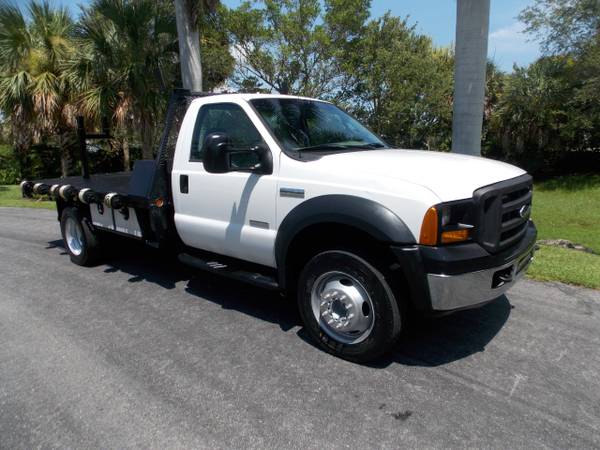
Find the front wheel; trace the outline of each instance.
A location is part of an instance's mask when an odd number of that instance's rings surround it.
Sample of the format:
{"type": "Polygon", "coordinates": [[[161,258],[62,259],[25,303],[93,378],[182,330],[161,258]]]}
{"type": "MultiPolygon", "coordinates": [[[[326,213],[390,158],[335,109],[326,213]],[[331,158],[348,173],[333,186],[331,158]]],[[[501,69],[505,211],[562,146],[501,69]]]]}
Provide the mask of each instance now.
{"type": "Polygon", "coordinates": [[[66,250],[68,251],[71,261],[77,265],[86,266],[92,265],[98,261],[100,257],[100,243],[97,235],[87,218],[83,217],[77,209],[73,207],[68,207],[63,210],[61,217],[61,231],[66,250]]]}
{"type": "Polygon", "coordinates": [[[402,319],[399,306],[393,292],[381,271],[357,254],[340,250],[324,251],[315,256],[307,263],[300,276],[298,286],[298,300],[300,312],[308,333],[327,351],[343,358],[357,362],[364,362],[377,358],[390,349],[400,335],[402,319]]]}

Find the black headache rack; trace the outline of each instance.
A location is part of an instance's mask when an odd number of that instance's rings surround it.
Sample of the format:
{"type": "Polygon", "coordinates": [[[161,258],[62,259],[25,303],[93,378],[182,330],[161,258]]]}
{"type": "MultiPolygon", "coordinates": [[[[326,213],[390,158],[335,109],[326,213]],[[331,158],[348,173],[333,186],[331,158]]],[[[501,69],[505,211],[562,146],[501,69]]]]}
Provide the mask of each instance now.
{"type": "Polygon", "coordinates": [[[181,123],[191,101],[195,98],[219,94],[195,92],[176,88],[170,96],[167,109],[164,126],[156,158],[152,160],[135,160],[133,171],[89,175],[85,150],[85,139],[108,138],[108,133],[86,135],[80,122],[78,129],[82,151],[82,176],[73,176],[57,179],[49,179],[34,181],[23,181],[20,186],[24,196],[29,197],[33,194],[48,195],[56,200],[59,213],[68,205],[89,205],[89,215],[94,225],[107,230],[141,239],[153,245],[158,245],[176,238],[174,223],[174,211],[170,177],[177,138],[181,123]]]}

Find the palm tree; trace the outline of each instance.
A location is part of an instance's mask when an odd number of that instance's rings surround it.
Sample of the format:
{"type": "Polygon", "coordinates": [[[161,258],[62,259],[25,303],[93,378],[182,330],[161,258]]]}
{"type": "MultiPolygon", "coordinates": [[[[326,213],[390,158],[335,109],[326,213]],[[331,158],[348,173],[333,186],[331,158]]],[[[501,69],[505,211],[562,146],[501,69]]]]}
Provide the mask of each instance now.
{"type": "Polygon", "coordinates": [[[0,110],[10,121],[15,151],[22,173],[24,158],[33,140],[48,134],[56,135],[61,149],[61,171],[63,176],[68,175],[68,146],[67,141],[73,117],[73,109],[70,103],[70,88],[61,67],[62,63],[73,51],[71,37],[73,22],[66,8],[52,8],[47,1],[32,0],[28,5],[29,18],[27,19],[16,4],[6,0],[1,0],[0,5],[0,110]]]}
{"type": "Polygon", "coordinates": [[[209,15],[215,12],[219,4],[219,0],[175,0],[175,4],[181,71],[181,76],[184,88],[195,91],[202,91],[203,87],[202,63],[200,33],[199,26],[202,21],[200,15],[209,15]]]}
{"type": "MultiPolygon", "coordinates": [[[[139,130],[143,157],[149,159],[153,157],[154,130],[160,108],[166,97],[164,93],[166,86],[171,86],[177,64],[176,29],[173,15],[164,1],[144,0],[96,0],[83,12],[76,30],[77,53],[70,63],[67,71],[70,79],[81,93],[78,100],[79,107],[87,115],[95,118],[110,113],[115,123],[122,129],[132,126],[139,130]]],[[[127,150],[124,158],[128,159],[127,150]]]]}

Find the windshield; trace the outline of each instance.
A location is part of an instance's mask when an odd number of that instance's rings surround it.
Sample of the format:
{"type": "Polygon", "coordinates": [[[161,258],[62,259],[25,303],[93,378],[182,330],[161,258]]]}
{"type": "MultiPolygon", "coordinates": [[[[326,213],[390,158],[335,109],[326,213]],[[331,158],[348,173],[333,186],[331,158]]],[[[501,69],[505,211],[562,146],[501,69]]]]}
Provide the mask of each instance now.
{"type": "Polygon", "coordinates": [[[348,149],[363,149],[388,148],[385,143],[356,120],[335,106],[325,102],[285,98],[262,98],[249,101],[287,151],[336,151],[348,149]]]}

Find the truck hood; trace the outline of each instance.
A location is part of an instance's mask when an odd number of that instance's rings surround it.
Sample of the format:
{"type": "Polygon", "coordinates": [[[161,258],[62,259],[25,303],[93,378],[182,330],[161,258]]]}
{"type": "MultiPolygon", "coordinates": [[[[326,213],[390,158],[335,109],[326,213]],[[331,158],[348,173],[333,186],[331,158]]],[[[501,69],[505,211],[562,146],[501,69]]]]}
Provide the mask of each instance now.
{"type": "Polygon", "coordinates": [[[374,183],[384,177],[389,181],[396,179],[422,186],[430,190],[444,202],[472,197],[474,191],[481,187],[523,175],[525,171],[512,165],[480,157],[440,152],[396,149],[349,152],[326,155],[314,162],[335,173],[344,173],[355,176],[360,174],[360,178],[372,179],[374,183]]]}

